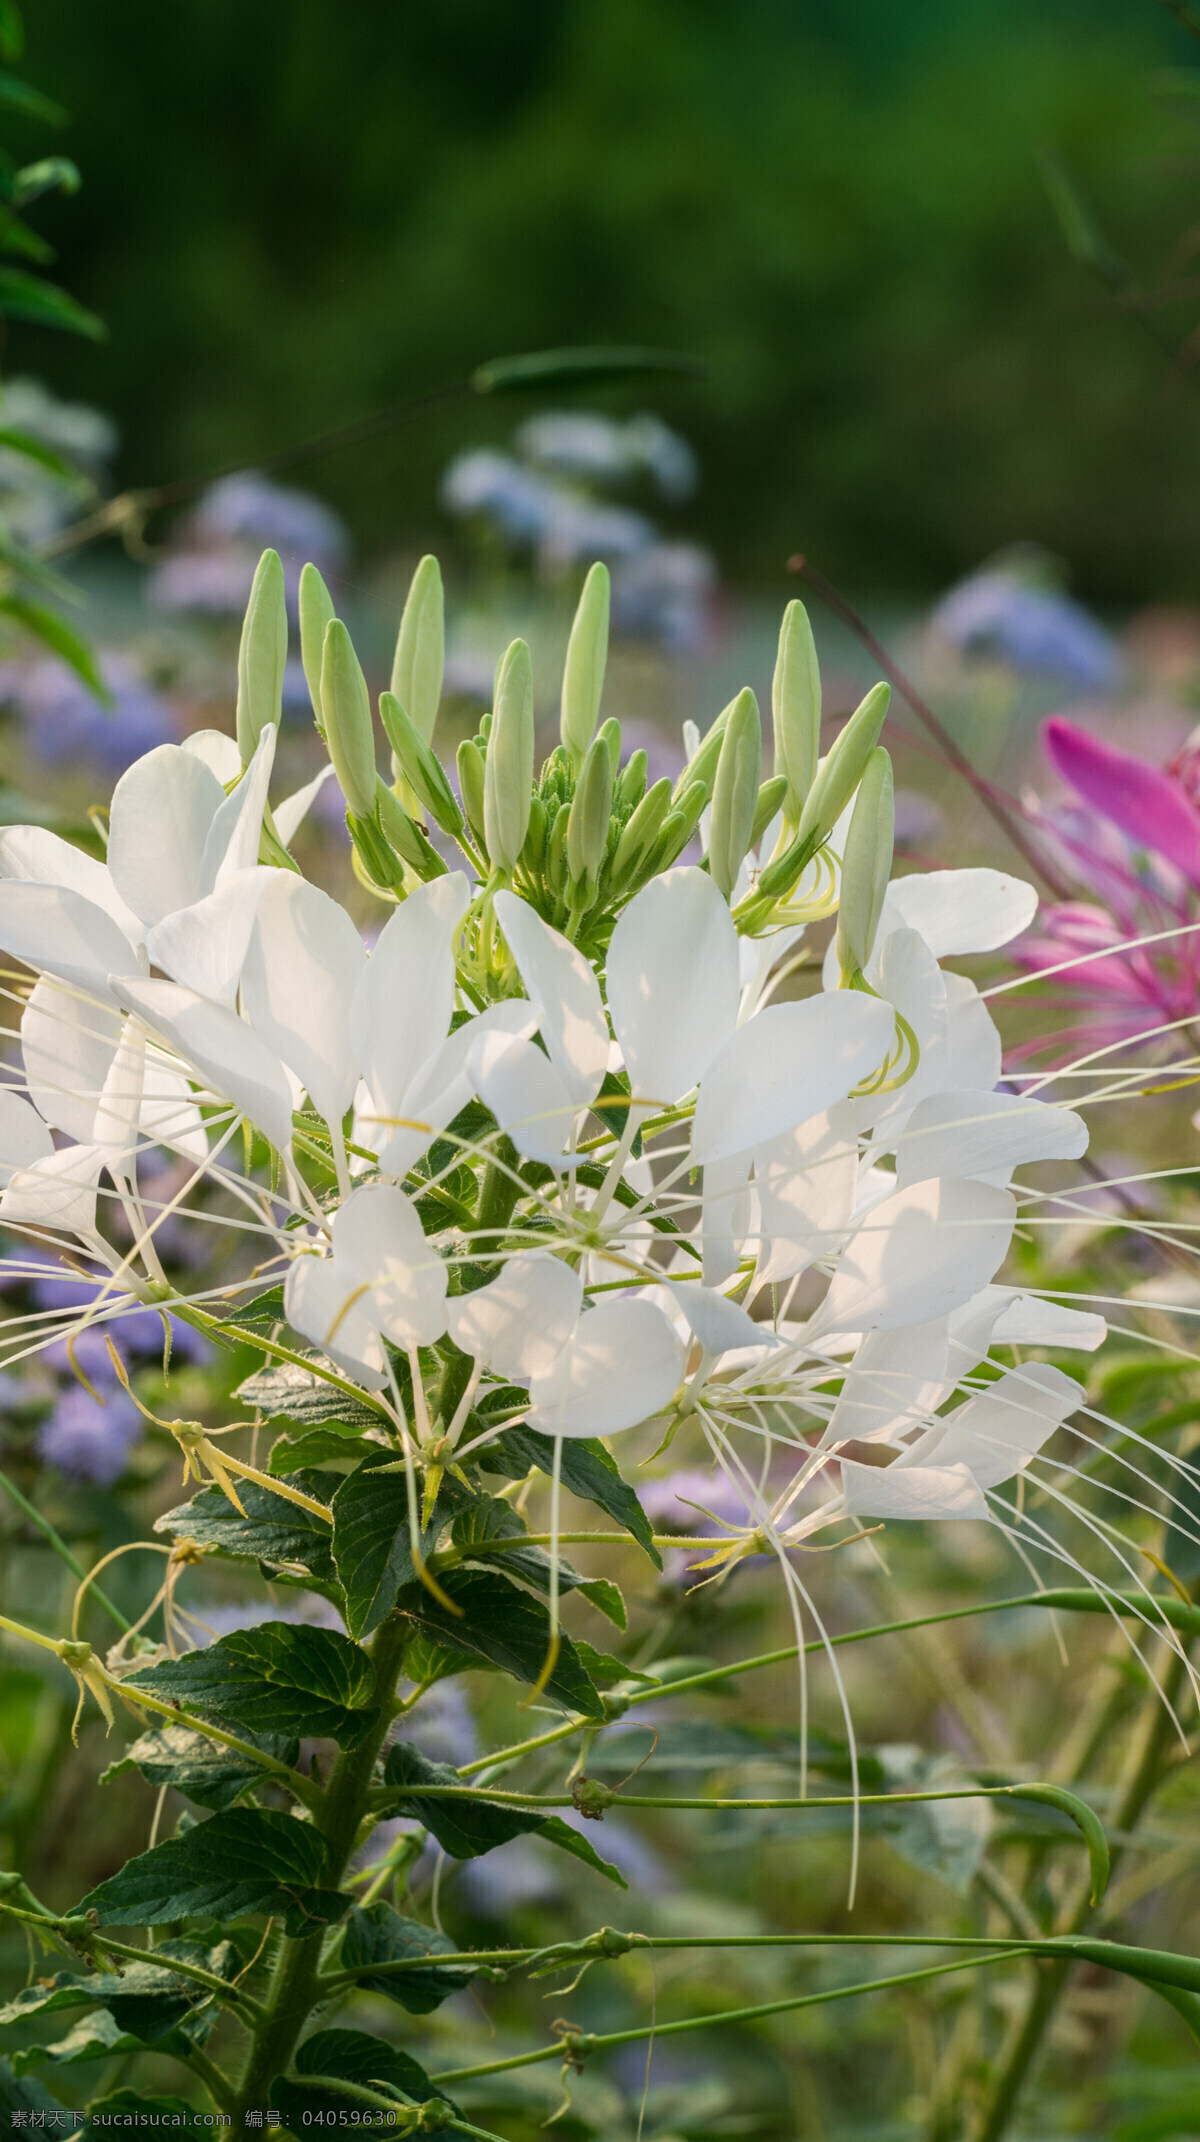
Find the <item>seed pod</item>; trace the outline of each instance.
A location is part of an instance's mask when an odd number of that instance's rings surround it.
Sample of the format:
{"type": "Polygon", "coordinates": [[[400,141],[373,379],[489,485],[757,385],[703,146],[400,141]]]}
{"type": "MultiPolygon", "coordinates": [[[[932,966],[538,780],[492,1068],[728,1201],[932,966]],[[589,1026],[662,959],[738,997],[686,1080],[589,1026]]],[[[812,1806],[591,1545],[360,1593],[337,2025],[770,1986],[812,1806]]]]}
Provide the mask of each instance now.
{"type": "Polygon", "coordinates": [[[379,707],[381,719],[400,770],[424,808],[447,834],[455,837],[463,828],[463,818],[442,766],[404,707],[391,692],[383,692],[380,697],[379,707]]]}
{"type": "Polygon", "coordinates": [[[588,879],[594,882],[605,858],[612,808],[612,760],[606,739],[600,733],[591,743],[585,757],[569,812],[567,836],[567,856],[571,884],[581,884],[588,879]]]}
{"type": "Polygon", "coordinates": [[[710,874],[726,901],[731,897],[743,861],[749,849],[758,800],[761,766],[761,723],[755,694],[745,688],[735,701],[726,722],[715,775],[708,852],[710,874]]]}
{"type": "Polygon", "coordinates": [[[332,597],[318,569],[309,562],[301,570],[299,586],[299,613],[302,663],[318,730],[324,735],[324,718],[321,697],[321,675],[325,632],[336,613],[332,597]]]}
{"type": "Polygon", "coordinates": [[[890,686],[883,681],[873,686],[842,730],[817,773],[805,802],[798,828],[799,838],[814,834],[816,846],[827,838],[853,794],[883,728],[890,699],[890,686]]]}
{"type": "Polygon", "coordinates": [[[369,697],[364,677],[347,630],[341,620],[333,619],[326,628],[321,673],[321,696],[326,742],[349,809],[357,817],[370,818],[374,812],[376,779],[375,745],[369,697]]]}
{"type": "Polygon", "coordinates": [[[429,744],[435,727],[442,692],[444,661],[444,594],[439,564],[436,558],[428,554],[421,559],[413,576],[400,624],[391,673],[390,691],[405,709],[423,741],[429,744]]]}
{"type": "Polygon", "coordinates": [[[560,735],[574,767],[580,767],[596,730],[607,659],[610,600],[610,575],[603,563],[594,563],[586,577],[569,638],[562,686],[560,735]]]}
{"type": "Polygon", "coordinates": [[[494,866],[511,873],[519,859],[528,827],[532,790],[534,754],[534,723],[531,657],[526,641],[519,639],[513,642],[498,665],[486,763],[484,813],[487,847],[494,866]]]}
{"type": "Polygon", "coordinates": [[[850,820],[842,866],[836,947],[841,973],[848,979],[863,972],[871,956],[891,872],[894,838],[893,772],[888,752],[879,746],[871,754],[861,779],[850,820]]]}
{"type": "Polygon", "coordinates": [[[459,744],[456,760],[460,794],[465,815],[476,843],[487,853],[484,830],[485,763],[483,754],[474,740],[468,739],[459,744]]]}
{"type": "Polygon", "coordinates": [[[243,767],[250,763],[264,728],[280,722],[288,639],[283,569],[278,552],[266,549],[256,569],[245,614],[239,649],[236,732],[243,767]]]}
{"type": "Polygon", "coordinates": [[[797,823],[810,790],[818,762],[821,715],[821,680],[808,612],[799,600],[788,603],[782,621],[772,691],[775,773],[788,781],[786,815],[793,824],[797,823]]]}

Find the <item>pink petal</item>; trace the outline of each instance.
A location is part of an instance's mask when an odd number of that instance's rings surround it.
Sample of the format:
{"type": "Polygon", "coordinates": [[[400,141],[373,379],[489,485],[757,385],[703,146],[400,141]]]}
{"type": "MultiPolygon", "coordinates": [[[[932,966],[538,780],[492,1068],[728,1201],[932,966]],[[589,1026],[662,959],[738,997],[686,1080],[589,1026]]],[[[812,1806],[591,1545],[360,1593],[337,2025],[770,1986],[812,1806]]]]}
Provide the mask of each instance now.
{"type": "Polygon", "coordinates": [[[1059,775],[1083,798],[1134,841],[1168,859],[1193,882],[1200,882],[1200,814],[1177,783],[1158,769],[1089,735],[1062,717],[1054,717],[1043,725],[1043,740],[1047,754],[1059,775]]]}

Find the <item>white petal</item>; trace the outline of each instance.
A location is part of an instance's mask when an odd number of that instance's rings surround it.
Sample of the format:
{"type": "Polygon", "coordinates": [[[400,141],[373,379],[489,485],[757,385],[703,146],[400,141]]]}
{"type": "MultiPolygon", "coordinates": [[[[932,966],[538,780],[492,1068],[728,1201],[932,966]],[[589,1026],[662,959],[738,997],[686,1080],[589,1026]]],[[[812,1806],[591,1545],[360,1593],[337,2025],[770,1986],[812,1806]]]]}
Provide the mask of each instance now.
{"type": "Polygon", "coordinates": [[[1025,1467],[1057,1428],[1084,1402],[1086,1393],[1079,1384],[1048,1363],[1034,1363],[1007,1373],[950,1415],[944,1430],[928,1445],[937,1466],[965,1464],[982,1488],[995,1487],[1025,1467]]]}
{"type": "Polygon", "coordinates": [[[200,759],[213,773],[224,790],[240,779],[242,770],[240,754],[235,739],[223,731],[207,728],[193,732],[183,740],[181,747],[183,751],[200,759]]]}
{"type": "Polygon", "coordinates": [[[97,1186],[106,1158],[95,1145],[80,1144],[55,1152],[14,1173],[0,1198],[0,1218],[15,1223],[35,1224],[78,1235],[95,1233],[97,1186]]]}
{"type": "Polygon", "coordinates": [[[256,867],[231,874],[217,889],[190,906],[177,910],[147,931],[146,946],[150,960],[174,980],[221,1005],[233,1007],[256,916],[258,901],[272,880],[291,873],[256,867]]]}
{"type": "Polygon", "coordinates": [[[992,1341],[996,1344],[1016,1344],[1095,1351],[1107,1336],[1107,1324],[1102,1316],[1077,1310],[1060,1303],[1028,1295],[1011,1293],[993,1328],[992,1341]]]}
{"type": "Polygon", "coordinates": [[[878,1067],[894,1042],[894,1017],[890,1006],[860,992],[843,991],[818,995],[802,1002],[769,1006],[741,1027],[727,1041],[702,1079],[693,1122],[692,1157],[699,1163],[722,1159],[765,1143],[846,1097],[852,1087],[878,1067]]]}
{"type": "Polygon", "coordinates": [[[165,744],[155,748],[127,770],[115,787],[111,806],[107,864],[120,895],[143,922],[151,925],[177,908],[192,904],[201,894],[200,872],[204,847],[213,819],[225,801],[221,781],[199,757],[176,745],[165,744]]]}
{"type": "Polygon", "coordinates": [[[125,1025],[96,1108],[92,1138],[97,1148],[104,1154],[105,1164],[114,1177],[127,1173],[129,1164],[137,1150],[139,1122],[143,1096],[146,1049],[145,1035],[137,1023],[129,1019],[125,1025]]]}
{"type": "Polygon", "coordinates": [[[146,1063],[139,1126],[147,1143],[159,1143],[176,1155],[202,1163],[208,1156],[209,1142],[202,1115],[185,1072],[148,1050],[146,1063]]]}
{"type": "Polygon", "coordinates": [[[1010,1193],[991,1185],[940,1177],[900,1191],[868,1211],[847,1246],[814,1326],[818,1331],[886,1329],[930,1321],[965,1302],[993,1278],[1008,1249],[1017,1209],[1010,1193]]]}
{"type": "Polygon", "coordinates": [[[236,873],[253,868],[258,862],[263,819],[278,737],[276,725],[268,722],[261,733],[253,757],[240,782],[224,800],[212,820],[200,864],[199,893],[202,898],[215,890],[236,873]]]}
{"type": "Polygon", "coordinates": [[[367,962],[366,949],[349,915],[338,903],[291,871],[280,869],[262,874],[270,880],[259,898],[257,918],[243,972],[243,1002],[252,1025],[301,1080],[317,1110],[327,1121],[340,1123],[359,1081],[349,1033],[351,1003],[367,962]]]}
{"type": "Polygon", "coordinates": [[[690,1329],[707,1354],[721,1354],[736,1348],[770,1346],[776,1337],[769,1326],[756,1322],[744,1308],[717,1290],[700,1285],[682,1284],[670,1289],[690,1329]]]}
{"type": "Polygon", "coordinates": [[[47,829],[28,825],[15,825],[0,830],[0,876],[68,887],[108,913],[132,945],[140,941],[143,925],[119,894],[108,867],[47,829]]]}
{"type": "MultiPolygon", "coordinates": [[[[403,1099],[403,1111],[410,1121],[394,1130],[378,1156],[383,1172],[402,1177],[424,1153],[433,1138],[467,1105],[476,1091],[470,1066],[473,1047],[485,1032],[496,1032],[525,1039],[537,1029],[537,1014],[525,999],[506,999],[461,1024],[417,1072],[403,1099]]],[[[377,1142],[383,1125],[365,1115],[363,1128],[371,1132],[366,1143],[377,1142]]],[[[356,1131],[355,1142],[364,1142],[356,1131]]]]}
{"type": "Polygon", "coordinates": [[[941,1317],[924,1324],[868,1333],[857,1351],[822,1439],[822,1445],[852,1441],[898,1440],[904,1431],[924,1419],[946,1397],[949,1359],[949,1318],[941,1317]]]}
{"type": "Polygon", "coordinates": [[[547,1373],[574,1331],[581,1309],[582,1286],[578,1273],[545,1251],[520,1252],[510,1257],[497,1277],[481,1289],[447,1301],[448,1330],[458,1348],[506,1379],[523,1381],[547,1373]]]}
{"type": "Polygon", "coordinates": [[[684,1370],[685,1347],[665,1316],[648,1300],[610,1300],[586,1314],[549,1372],[532,1380],[529,1425],[542,1433],[570,1438],[587,1438],[620,1432],[661,1411],[672,1400],[684,1370]]]}
{"type": "Polygon", "coordinates": [[[306,1255],[298,1256],[288,1271],[284,1292],[284,1311],[291,1326],[323,1351],[329,1359],[367,1388],[380,1389],[385,1385],[384,1352],[380,1337],[359,1303],[352,1300],[356,1289],[333,1259],[306,1255]]]}
{"type": "MultiPolygon", "coordinates": [[[[919,1058],[913,1073],[896,1092],[882,1097],[871,1109],[866,1101],[860,1103],[866,1121],[873,1121],[876,1136],[885,1146],[892,1132],[902,1128],[917,1101],[947,1085],[947,987],[956,978],[944,976],[919,932],[905,928],[891,931],[879,946],[868,978],[886,999],[893,1003],[912,1029],[918,1043],[919,1058]]],[[[968,1077],[954,1082],[959,1084],[975,1083],[968,1077]]]]}
{"type": "Polygon", "coordinates": [[[852,1118],[857,1105],[847,1103],[821,1113],[755,1151],[754,1169],[762,1232],[756,1278],[761,1285],[795,1276],[840,1245],[855,1212],[859,1170],[858,1142],[852,1118]]]}
{"type": "Polygon", "coordinates": [[[963,1178],[1005,1173],[1024,1163],[1053,1158],[1077,1158],[1087,1150],[1088,1130],[1083,1118],[1069,1109],[1013,1094],[966,1089],[945,1091],[918,1103],[896,1145],[896,1180],[902,1186],[942,1174],[963,1178]]]}
{"type": "Polygon", "coordinates": [[[1001,1038],[987,1007],[975,986],[967,977],[947,973],[945,977],[946,995],[946,1083],[955,1087],[974,1087],[987,1091],[994,1089],[1001,1076],[1002,1054],[1001,1038]]]}
{"type": "Polygon", "coordinates": [[[705,1164],[703,1180],[703,1204],[697,1233],[702,1254],[701,1278],[706,1286],[716,1288],[732,1277],[738,1266],[744,1244],[754,1228],[754,1200],[749,1184],[751,1156],[742,1152],[729,1158],[705,1164]]]}
{"type": "Polygon", "coordinates": [[[30,1104],[10,1088],[0,1086],[0,1187],[7,1185],[15,1169],[28,1167],[50,1155],[55,1149],[48,1125],[30,1104]]]}
{"type": "Polygon", "coordinates": [[[509,892],[495,895],[496,914],[531,1001],[538,1008],[540,1029],[551,1059],[577,1106],[592,1100],[603,1081],[608,1063],[609,1035],[598,983],[589,963],[574,946],[544,922],[526,903],[509,892]]]}
{"type": "Polygon", "coordinates": [[[114,1008],[51,979],[41,979],[31,993],[21,1019],[22,1057],[30,1096],[47,1122],[83,1143],[90,1139],[98,1100],[121,1033],[121,1020],[114,1008]]]}
{"type": "Polygon", "coordinates": [[[261,1130],[278,1151],[288,1150],[292,1134],[292,1096],[281,1062],[249,1025],[231,1012],[170,980],[122,980],[118,984],[124,1005],[142,1015],[151,1029],[176,1051],[211,1091],[227,1100],[261,1130]]]}
{"type": "Polygon", "coordinates": [[[377,1329],[399,1346],[432,1344],[446,1330],[446,1267],[424,1235],[416,1210],[400,1188],[375,1182],[353,1192],[335,1215],[331,1230],[335,1261],[353,1285],[367,1286],[362,1301],[363,1313],[377,1329]]]}
{"type": "Polygon", "coordinates": [[[332,765],[326,765],[310,782],[275,806],[272,814],[276,832],[285,847],[290,847],[292,840],[320,791],[334,771],[332,765]]]}
{"type": "Polygon", "coordinates": [[[533,1043],[492,1030],[480,1037],[471,1050],[470,1063],[473,1083],[481,1099],[522,1154],[559,1168],[579,1108],[555,1064],[533,1043]]]}
{"type": "Polygon", "coordinates": [[[106,911],[70,889],[12,879],[0,881],[0,948],[39,971],[49,973],[84,990],[108,996],[107,976],[139,973],[139,964],[126,936],[106,911]]]}
{"type": "Polygon", "coordinates": [[[736,1025],[739,997],[739,939],[728,907],[710,876],[696,867],[669,871],[646,886],[623,912],[612,935],[606,967],[609,1008],[635,1096],[670,1106],[693,1088],[736,1025]]]}
{"type": "Polygon", "coordinates": [[[921,1521],[963,1519],[987,1519],[990,1514],[981,1490],[964,1464],[944,1468],[922,1467],[909,1470],[897,1466],[877,1467],[843,1461],[841,1467],[843,1493],[849,1515],[861,1518],[921,1521]]]}
{"type": "Polygon", "coordinates": [[[917,874],[894,880],[886,897],[891,910],[903,925],[919,930],[937,958],[994,950],[1008,942],[1031,924],[1039,902],[1033,885],[990,868],[973,868],[917,874]]]}
{"type": "Polygon", "coordinates": [[[382,1112],[398,1115],[406,1113],[401,1104],[416,1073],[445,1039],[454,1003],[455,981],[453,937],[468,902],[466,880],[459,872],[418,888],[400,905],[385,926],[355,990],[350,1011],[350,1044],[362,1076],[382,1112]]]}

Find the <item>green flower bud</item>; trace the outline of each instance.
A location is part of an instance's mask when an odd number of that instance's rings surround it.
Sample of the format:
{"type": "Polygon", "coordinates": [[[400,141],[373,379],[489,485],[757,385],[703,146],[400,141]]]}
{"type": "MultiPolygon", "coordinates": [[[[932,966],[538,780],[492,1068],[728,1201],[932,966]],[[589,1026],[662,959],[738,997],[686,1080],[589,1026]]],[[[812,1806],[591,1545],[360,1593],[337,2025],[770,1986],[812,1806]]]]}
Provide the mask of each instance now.
{"type": "Polygon", "coordinates": [[[526,837],[531,803],[534,755],[534,720],[531,657],[526,641],[518,639],[509,647],[498,666],[486,762],[484,817],[487,846],[492,864],[509,874],[516,867],[526,837]]]}
{"type": "Polygon", "coordinates": [[[620,723],[614,718],[609,717],[601,726],[597,734],[597,740],[603,740],[607,747],[611,763],[612,776],[614,784],[619,776],[622,738],[620,723]]]}
{"type": "Polygon", "coordinates": [[[671,783],[665,776],[653,786],[637,805],[620,836],[613,858],[611,880],[615,889],[622,889],[627,877],[631,877],[651,850],[659,836],[670,808],[671,783]]]}
{"type": "Polygon", "coordinates": [[[842,868],[836,946],[840,969],[846,980],[862,973],[871,956],[892,868],[894,835],[893,773],[888,751],[878,746],[870,755],[858,789],[846,839],[842,868]]]}
{"type": "Polygon", "coordinates": [[[324,718],[321,697],[321,677],[325,632],[336,613],[331,595],[318,569],[308,562],[302,569],[299,585],[299,612],[302,662],[318,730],[324,735],[324,718]]]}
{"type": "Polygon", "coordinates": [[[594,737],[585,757],[568,815],[567,853],[569,876],[574,885],[590,879],[594,883],[605,858],[611,818],[613,782],[611,754],[603,734],[594,737]]]}
{"type": "Polygon", "coordinates": [[[697,781],[704,784],[707,799],[718,763],[725,725],[737,701],[731,701],[715,719],[675,784],[675,801],[679,802],[688,788],[697,781]]]}
{"type": "Polygon", "coordinates": [[[812,631],[805,606],[797,599],[788,603],[782,621],[772,691],[775,773],[788,779],[787,817],[796,824],[809,793],[818,762],[821,715],[821,681],[812,631]]]}
{"type": "Polygon", "coordinates": [[[238,746],[243,766],[249,765],[264,728],[280,723],[288,638],[283,569],[278,553],[270,548],[263,553],[254,576],[244,620],[239,650],[236,731],[238,746]]]}
{"type": "Polygon", "coordinates": [[[755,847],[784,803],[788,788],[786,777],[776,776],[760,786],[751,834],[750,847],[755,847]]]}
{"type": "Polygon", "coordinates": [[[335,618],[326,627],[321,674],[321,696],[326,742],[349,809],[356,817],[369,818],[374,812],[376,780],[375,746],[368,689],[345,624],[335,618]]]}
{"type": "Polygon", "coordinates": [[[798,829],[799,839],[815,834],[815,846],[827,838],[853,795],[883,727],[890,699],[890,686],[883,681],[873,687],[842,730],[817,773],[804,806],[798,829]]]}
{"type": "Polygon", "coordinates": [[[447,834],[455,836],[463,829],[463,818],[442,766],[399,700],[390,692],[383,692],[379,704],[380,717],[400,770],[424,808],[447,834]]]}
{"type": "Polygon", "coordinates": [[[444,595],[439,563],[434,556],[424,555],[414,572],[399,629],[390,681],[391,693],[407,711],[422,740],[428,745],[434,730],[442,692],[444,661],[444,595]]]}
{"type": "Polygon", "coordinates": [[[463,808],[476,843],[486,852],[484,829],[485,769],[484,755],[473,740],[464,740],[458,747],[456,763],[463,808]]]}
{"type": "Polygon", "coordinates": [[[761,723],[755,694],[745,688],[735,701],[726,722],[715,775],[708,853],[710,875],[726,900],[731,897],[741,865],[749,849],[757,806],[761,767],[761,723]]]}
{"type": "Polygon", "coordinates": [[[615,801],[620,808],[630,812],[638,805],[645,794],[648,768],[647,753],[639,748],[631,756],[616,782],[615,801]]]}
{"type": "Polygon", "coordinates": [[[567,839],[569,816],[568,809],[560,806],[551,824],[546,848],[545,880],[551,891],[564,899],[568,888],[567,839]]]}
{"type": "Polygon", "coordinates": [[[522,864],[536,874],[541,872],[546,854],[548,824],[546,806],[536,795],[531,802],[529,825],[522,854],[522,864]]]}
{"type": "Polygon", "coordinates": [[[448,866],[432,847],[422,830],[409,815],[381,776],[376,775],[375,819],[388,844],[418,876],[425,880],[447,873],[448,866]]]}
{"type": "Polygon", "coordinates": [[[609,635],[610,575],[603,563],[594,563],[586,577],[569,638],[562,686],[560,735],[574,767],[580,767],[595,732],[604,680],[609,635]]]}

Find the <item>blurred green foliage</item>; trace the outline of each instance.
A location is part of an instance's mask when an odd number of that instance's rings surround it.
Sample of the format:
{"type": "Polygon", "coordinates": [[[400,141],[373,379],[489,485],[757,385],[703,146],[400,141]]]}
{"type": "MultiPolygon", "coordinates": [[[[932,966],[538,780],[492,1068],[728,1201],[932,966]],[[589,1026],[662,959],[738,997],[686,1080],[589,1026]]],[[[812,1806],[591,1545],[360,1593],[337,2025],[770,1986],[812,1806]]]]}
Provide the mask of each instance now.
{"type": "MultiPolygon", "coordinates": [[[[698,443],[707,477],[693,523],[735,573],[775,572],[788,550],[810,548],[832,572],[920,593],[1012,538],[1034,537],[1065,556],[1093,598],[1195,593],[1200,509],[1200,396],[1163,406],[1164,359],[1068,258],[1034,163],[1049,146],[1079,173],[1120,250],[1157,262],[1190,220],[1196,119],[1154,97],[1155,68],[1200,58],[1153,0],[919,6],[768,0],[530,0],[518,11],[462,0],[414,10],[383,0],[299,0],[283,11],[261,1],[39,0],[28,29],[38,76],[71,110],[85,194],[50,217],[69,284],[110,321],[111,344],[83,353],[26,331],[20,362],[116,414],[126,438],[125,480],[172,478],[259,453],[458,376],[489,355],[562,342],[633,339],[697,351],[710,365],[708,386],[662,389],[652,399],[698,443]]],[[[366,541],[436,530],[436,476],[449,450],[511,426],[510,410],[449,416],[321,464],[313,475],[366,541]]]]}

